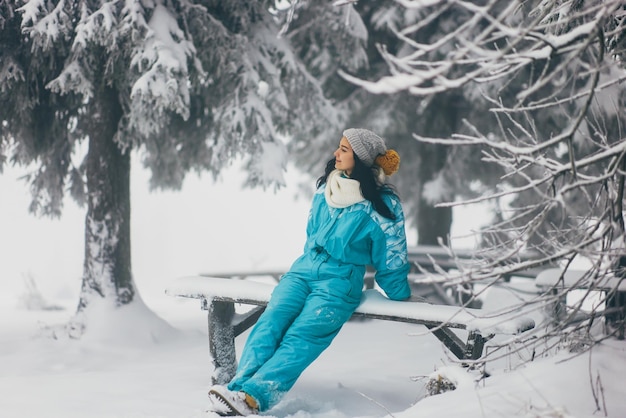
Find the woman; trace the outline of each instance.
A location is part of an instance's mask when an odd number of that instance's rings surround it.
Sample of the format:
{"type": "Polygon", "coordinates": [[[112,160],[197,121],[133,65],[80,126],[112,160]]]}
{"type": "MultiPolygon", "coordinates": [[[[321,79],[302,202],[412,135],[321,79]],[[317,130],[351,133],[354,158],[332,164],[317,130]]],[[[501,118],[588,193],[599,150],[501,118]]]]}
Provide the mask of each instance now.
{"type": "Polygon", "coordinates": [[[407,278],[409,268],[404,227],[404,216],[399,199],[389,186],[384,184],[385,176],[394,174],[399,166],[399,157],[395,151],[387,149],[382,138],[369,130],[361,129],[346,129],[332,160],[328,162],[323,176],[319,178],[307,225],[307,238],[303,255],[297,259],[275,288],[267,307],[248,337],[235,375],[227,387],[213,385],[208,394],[217,412],[224,415],[248,415],[267,410],[274,406],[293,385],[302,372],[325,350],[360,303],[366,264],[376,268],[376,281],[390,299],[405,300],[411,296],[407,278]]]}

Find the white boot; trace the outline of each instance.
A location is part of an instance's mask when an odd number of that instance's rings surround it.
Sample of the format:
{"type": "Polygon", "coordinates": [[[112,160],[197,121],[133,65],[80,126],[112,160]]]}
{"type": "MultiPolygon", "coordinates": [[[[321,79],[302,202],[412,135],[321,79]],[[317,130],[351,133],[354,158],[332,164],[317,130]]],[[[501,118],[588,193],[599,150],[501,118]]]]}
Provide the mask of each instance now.
{"type": "Polygon", "coordinates": [[[249,402],[258,405],[255,400],[244,392],[234,392],[229,390],[225,387],[220,385],[215,385],[210,388],[208,395],[215,408],[215,412],[222,416],[246,416],[256,414],[258,413],[258,409],[250,405],[249,402]],[[247,395],[250,401],[245,400],[247,395]]]}

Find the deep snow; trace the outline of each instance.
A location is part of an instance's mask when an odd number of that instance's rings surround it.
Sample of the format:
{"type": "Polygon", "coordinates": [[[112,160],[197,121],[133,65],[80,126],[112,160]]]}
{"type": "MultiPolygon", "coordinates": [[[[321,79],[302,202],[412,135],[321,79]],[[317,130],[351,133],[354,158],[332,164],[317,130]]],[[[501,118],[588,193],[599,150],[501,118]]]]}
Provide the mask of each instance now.
{"type": "MultiPolygon", "coordinates": [[[[421,326],[373,320],[348,322],[331,346],[303,375],[294,388],[267,416],[307,418],[382,417],[389,414],[395,417],[573,417],[626,417],[626,389],[622,383],[626,371],[626,344],[622,341],[609,340],[589,352],[577,355],[564,349],[552,356],[528,362],[529,352],[509,356],[486,365],[491,377],[477,382],[479,375],[460,368],[436,339],[421,326]],[[422,399],[427,378],[435,371],[455,379],[458,387],[455,391],[422,399]]],[[[73,310],[73,301],[55,300],[56,305],[66,305],[66,310],[36,311],[23,310],[8,293],[3,295],[0,313],[4,319],[0,334],[0,410],[3,417],[25,418],[30,417],[210,417],[206,395],[210,382],[205,312],[201,311],[197,300],[186,300],[164,296],[147,301],[150,309],[138,303],[117,312],[103,305],[98,315],[90,319],[91,329],[79,340],[68,338],[63,329],[73,310]]],[[[501,304],[511,293],[507,290],[492,287],[485,298],[486,304],[501,304]]],[[[515,286],[528,289],[529,282],[520,280],[515,286]]],[[[242,346],[245,334],[237,338],[238,351],[242,346]]]]}

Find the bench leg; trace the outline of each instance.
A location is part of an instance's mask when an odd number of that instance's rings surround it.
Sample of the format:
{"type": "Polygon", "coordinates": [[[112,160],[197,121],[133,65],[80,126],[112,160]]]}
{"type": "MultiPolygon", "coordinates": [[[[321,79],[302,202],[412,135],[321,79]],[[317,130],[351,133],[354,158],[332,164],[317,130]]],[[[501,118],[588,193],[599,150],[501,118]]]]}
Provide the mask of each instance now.
{"type": "Polygon", "coordinates": [[[465,354],[466,346],[455,333],[446,327],[442,327],[432,326],[426,325],[433,334],[459,359],[462,360],[465,358],[465,354]]]}
{"type": "Polygon", "coordinates": [[[467,343],[464,343],[453,331],[446,327],[438,327],[426,325],[433,334],[460,360],[478,360],[482,355],[485,343],[493,336],[484,337],[479,333],[471,330],[468,335],[467,343]]]}
{"type": "Polygon", "coordinates": [[[485,343],[488,340],[479,333],[475,332],[469,332],[468,339],[465,349],[464,357],[467,359],[475,360],[479,359],[482,355],[485,343]]]}
{"type": "Polygon", "coordinates": [[[612,292],[607,295],[606,307],[605,309],[610,312],[605,318],[607,328],[614,331],[617,339],[624,340],[625,336],[626,308],[626,292],[618,292],[612,292]]]}
{"type": "Polygon", "coordinates": [[[212,384],[226,384],[234,377],[237,365],[235,347],[233,321],[235,311],[233,303],[229,302],[212,301],[207,304],[208,320],[209,349],[214,369],[214,373],[212,379],[212,384]]]}

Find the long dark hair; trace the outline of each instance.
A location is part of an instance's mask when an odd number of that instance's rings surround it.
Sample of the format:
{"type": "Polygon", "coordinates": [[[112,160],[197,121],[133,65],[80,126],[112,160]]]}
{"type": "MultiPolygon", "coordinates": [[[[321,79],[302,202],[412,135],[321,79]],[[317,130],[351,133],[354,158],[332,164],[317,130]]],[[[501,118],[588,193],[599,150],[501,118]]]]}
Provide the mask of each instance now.
{"type": "MultiPolygon", "coordinates": [[[[377,182],[374,170],[366,165],[354,153],[354,159],[355,165],[349,177],[360,182],[361,195],[366,199],[371,202],[375,210],[381,215],[389,219],[395,220],[396,216],[385,203],[381,197],[385,194],[396,194],[392,187],[386,183],[382,185],[377,182]]],[[[319,188],[326,183],[329,175],[335,168],[335,158],[333,158],[326,163],[324,175],[318,178],[316,185],[319,188]]]]}

